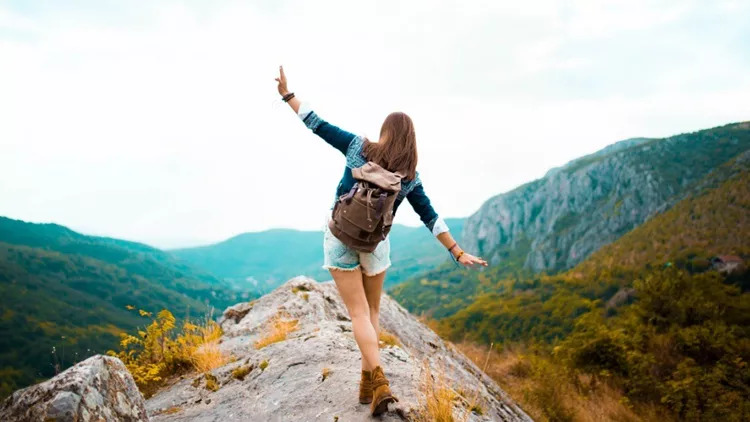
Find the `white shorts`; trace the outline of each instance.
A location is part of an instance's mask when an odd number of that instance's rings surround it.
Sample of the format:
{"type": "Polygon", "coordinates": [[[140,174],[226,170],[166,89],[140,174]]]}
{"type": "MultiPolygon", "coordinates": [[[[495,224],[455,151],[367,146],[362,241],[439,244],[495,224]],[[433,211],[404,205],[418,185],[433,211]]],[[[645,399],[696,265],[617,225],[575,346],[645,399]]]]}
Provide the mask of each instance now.
{"type": "Polygon", "coordinates": [[[332,270],[353,271],[360,267],[364,275],[371,276],[377,275],[385,271],[391,266],[390,253],[390,243],[389,236],[379,244],[372,253],[360,252],[353,249],[344,244],[331,233],[330,229],[326,226],[324,233],[324,262],[323,269],[332,270]]]}

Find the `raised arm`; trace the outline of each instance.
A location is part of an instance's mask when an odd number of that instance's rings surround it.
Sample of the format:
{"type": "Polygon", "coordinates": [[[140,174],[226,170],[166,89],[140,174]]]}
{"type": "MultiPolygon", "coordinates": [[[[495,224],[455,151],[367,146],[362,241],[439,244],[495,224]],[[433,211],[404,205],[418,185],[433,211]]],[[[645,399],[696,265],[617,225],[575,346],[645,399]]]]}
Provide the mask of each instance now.
{"type": "Polygon", "coordinates": [[[417,185],[407,196],[407,199],[424,224],[452,255],[462,264],[466,266],[472,266],[476,264],[487,266],[487,262],[480,258],[474,256],[463,251],[452,236],[447,225],[441,217],[440,218],[431,205],[430,201],[420,181],[417,185]]]}
{"type": "Polygon", "coordinates": [[[357,136],[336,126],[329,123],[321,118],[305,104],[298,99],[295,94],[289,91],[287,84],[287,80],[282,66],[279,67],[279,77],[274,79],[278,82],[278,92],[291,108],[300,118],[306,126],[332,146],[344,154],[346,154],[351,143],[357,136]]]}

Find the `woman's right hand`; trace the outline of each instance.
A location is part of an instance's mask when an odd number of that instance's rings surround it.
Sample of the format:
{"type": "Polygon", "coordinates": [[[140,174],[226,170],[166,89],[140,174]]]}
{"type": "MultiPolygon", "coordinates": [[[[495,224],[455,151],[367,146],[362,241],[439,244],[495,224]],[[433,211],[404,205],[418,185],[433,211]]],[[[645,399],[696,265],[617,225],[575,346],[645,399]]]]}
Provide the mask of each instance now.
{"type": "Polygon", "coordinates": [[[279,93],[282,97],[288,94],[289,92],[287,85],[287,79],[284,72],[283,67],[284,66],[280,66],[279,69],[279,77],[275,78],[278,84],[277,88],[279,93]]]}
{"type": "Polygon", "coordinates": [[[467,253],[463,253],[457,261],[467,267],[472,267],[475,265],[488,266],[487,262],[481,258],[472,255],[467,253]]]}

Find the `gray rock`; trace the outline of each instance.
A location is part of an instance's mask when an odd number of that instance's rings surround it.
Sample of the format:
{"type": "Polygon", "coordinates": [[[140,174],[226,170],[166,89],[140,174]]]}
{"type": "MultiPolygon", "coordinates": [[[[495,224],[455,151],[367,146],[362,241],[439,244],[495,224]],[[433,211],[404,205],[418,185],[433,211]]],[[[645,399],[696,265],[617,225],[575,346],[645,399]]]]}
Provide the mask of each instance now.
{"type": "MultiPolygon", "coordinates": [[[[149,399],[145,404],[153,421],[318,421],[358,421],[370,419],[368,406],[359,404],[357,398],[360,369],[360,356],[351,329],[351,323],[334,285],[330,282],[318,283],[306,278],[295,278],[258,300],[238,319],[235,307],[228,309],[221,321],[225,331],[221,344],[222,351],[233,358],[231,362],[211,372],[221,387],[215,393],[205,388],[205,377],[197,375],[177,382],[149,399]],[[268,332],[268,321],[280,313],[298,321],[298,330],[289,334],[286,340],[269,345],[259,350],[255,348],[255,343],[268,332]],[[242,380],[232,376],[232,371],[241,367],[253,368],[242,380]],[[268,367],[259,369],[265,360],[268,367]]],[[[469,412],[465,403],[456,402],[454,408],[455,416],[467,415],[469,421],[527,421],[531,420],[494,382],[470,361],[442,340],[389,297],[382,298],[381,327],[397,336],[402,346],[381,348],[381,359],[394,392],[400,400],[380,420],[389,421],[403,420],[413,414],[425,399],[419,385],[426,367],[433,373],[443,373],[451,388],[465,390],[469,400],[476,397],[484,415],[469,412]]]]}
{"type": "Polygon", "coordinates": [[[97,355],[77,364],[48,381],[17,391],[3,402],[0,408],[0,420],[5,422],[48,421],[62,422],[87,421],[115,421],[131,422],[148,420],[145,403],[132,378],[122,362],[118,358],[97,355]]]}
{"type": "Polygon", "coordinates": [[[219,319],[219,324],[228,323],[232,323],[237,324],[252,308],[254,302],[243,302],[232,306],[226,309],[223,314],[219,319]]]}
{"type": "Polygon", "coordinates": [[[46,419],[61,420],[75,420],[74,416],[77,412],[77,410],[81,401],[81,397],[74,393],[67,391],[59,391],[54,397],[47,406],[46,419]]]}

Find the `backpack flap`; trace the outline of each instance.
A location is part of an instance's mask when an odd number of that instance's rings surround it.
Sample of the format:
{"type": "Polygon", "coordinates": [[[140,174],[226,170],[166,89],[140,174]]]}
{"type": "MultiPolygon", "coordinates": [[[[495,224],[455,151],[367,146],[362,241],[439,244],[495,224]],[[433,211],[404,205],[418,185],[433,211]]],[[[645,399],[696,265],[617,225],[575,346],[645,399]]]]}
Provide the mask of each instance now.
{"type": "Polygon", "coordinates": [[[374,162],[369,162],[361,167],[352,169],[352,174],[355,179],[368,182],[384,190],[392,192],[399,192],[401,188],[401,174],[390,172],[374,162]]]}

